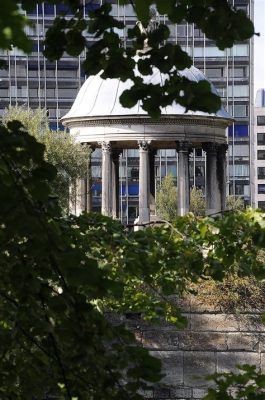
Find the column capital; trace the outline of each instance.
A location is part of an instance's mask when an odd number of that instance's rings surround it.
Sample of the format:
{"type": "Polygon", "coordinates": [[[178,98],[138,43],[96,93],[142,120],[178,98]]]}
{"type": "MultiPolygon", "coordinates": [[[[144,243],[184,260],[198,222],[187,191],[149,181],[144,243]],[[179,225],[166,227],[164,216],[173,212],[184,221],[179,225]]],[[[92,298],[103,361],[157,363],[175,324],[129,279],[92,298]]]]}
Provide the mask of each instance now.
{"type": "Polygon", "coordinates": [[[176,144],[176,148],[177,152],[189,152],[191,148],[191,146],[189,142],[187,141],[177,141],[176,144]]]}
{"type": "Polygon", "coordinates": [[[122,152],[122,149],[112,149],[112,157],[113,161],[119,160],[119,157],[122,152]]]}
{"type": "Polygon", "coordinates": [[[103,152],[111,152],[111,142],[105,141],[100,141],[102,142],[98,142],[101,147],[103,152]]]}
{"type": "Polygon", "coordinates": [[[145,151],[149,151],[150,147],[150,143],[151,143],[150,141],[140,140],[138,142],[139,150],[145,151]]]}
{"type": "Polygon", "coordinates": [[[202,144],[202,148],[208,155],[208,153],[212,154],[216,154],[218,149],[218,144],[217,144],[213,142],[206,142],[202,144]]]}
{"type": "Polygon", "coordinates": [[[226,143],[222,144],[220,144],[219,147],[222,153],[225,154],[227,152],[228,148],[228,144],[226,143]]]}

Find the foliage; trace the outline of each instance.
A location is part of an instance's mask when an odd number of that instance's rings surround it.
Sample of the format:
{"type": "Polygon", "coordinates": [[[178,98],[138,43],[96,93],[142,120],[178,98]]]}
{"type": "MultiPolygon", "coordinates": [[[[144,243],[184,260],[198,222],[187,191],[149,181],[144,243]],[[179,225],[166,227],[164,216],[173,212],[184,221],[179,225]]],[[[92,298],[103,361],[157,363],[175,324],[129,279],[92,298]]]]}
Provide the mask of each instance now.
{"type": "MultiPolygon", "coordinates": [[[[188,109],[214,112],[220,108],[221,102],[219,97],[211,92],[210,84],[206,81],[192,82],[180,75],[178,71],[192,65],[192,60],[178,44],[166,43],[170,33],[169,28],[163,24],[158,24],[154,19],[150,21],[150,6],[154,3],[159,14],[167,14],[170,23],[195,23],[198,28],[221,49],[232,46],[235,42],[249,39],[254,33],[253,24],[242,10],[235,10],[227,1],[211,0],[181,0],[177,2],[170,0],[149,0],[144,2],[140,0],[121,0],[120,4],[132,4],[140,24],[128,29],[128,36],[133,44],[125,50],[116,29],[124,29],[124,23],[111,17],[111,4],[105,1],[101,7],[94,9],[91,3],[90,19],[86,18],[83,8],[78,0],[64,0],[64,4],[74,13],[74,18],[66,18],[64,13],[56,17],[46,34],[44,55],[50,60],[59,60],[65,52],[72,56],[78,56],[85,50],[86,58],[83,64],[84,71],[89,75],[98,73],[102,70],[102,78],[119,78],[124,81],[130,78],[133,82],[132,87],[121,94],[120,100],[124,107],[131,107],[141,100],[144,109],[153,117],[159,117],[161,108],[175,101],[188,109]],[[158,68],[165,76],[164,85],[151,85],[144,81],[144,76],[149,75],[154,68],[158,68]],[[92,45],[85,39],[88,33],[96,40],[92,45]],[[151,21],[151,28],[146,28],[151,21]],[[148,48],[143,47],[148,42],[148,48]]],[[[32,10],[38,2],[37,0],[21,0],[21,12],[16,0],[8,0],[8,6],[2,4],[1,10],[1,23],[0,48],[9,49],[13,44],[26,52],[30,52],[30,40],[25,36],[24,28],[29,22],[23,14],[23,10],[32,10]]],[[[51,5],[62,1],[56,0],[48,0],[51,5]]]]}
{"type": "MultiPolygon", "coordinates": [[[[63,217],[57,202],[50,194],[49,184],[56,178],[55,169],[44,160],[44,146],[26,133],[18,122],[9,122],[6,127],[0,125],[0,205],[0,352],[0,393],[3,398],[17,399],[42,398],[49,395],[70,399],[140,399],[139,390],[160,379],[160,363],[148,354],[147,350],[137,347],[133,336],[122,325],[111,325],[101,311],[107,310],[143,312],[143,317],[156,322],[164,318],[183,327],[185,322],[168,295],[182,293],[191,281],[210,277],[221,280],[229,271],[243,277],[251,273],[258,279],[264,279],[265,268],[257,253],[265,246],[264,217],[261,213],[249,210],[243,213],[230,214],[219,220],[195,218],[191,215],[176,219],[176,224],[126,234],[118,223],[97,215],[63,217]]],[[[133,84],[130,90],[122,94],[121,101],[124,106],[131,107],[140,99],[150,116],[157,117],[161,108],[175,101],[189,109],[215,112],[220,106],[220,99],[211,93],[208,82],[193,83],[179,75],[178,71],[190,66],[192,59],[176,44],[164,44],[170,33],[164,24],[145,30],[149,17],[149,5],[154,2],[159,13],[167,13],[172,23],[193,22],[221,49],[252,36],[254,32],[253,25],[242,10],[235,10],[225,2],[217,0],[178,0],[134,1],[135,12],[142,25],[129,29],[128,34],[132,41],[132,47],[123,50],[116,28],[123,29],[123,23],[112,18],[110,4],[106,3],[90,13],[90,20],[85,19],[83,9],[78,0],[65,0],[64,4],[72,9],[74,17],[69,19],[62,15],[55,19],[46,35],[44,54],[51,60],[58,60],[64,52],[76,56],[86,49],[86,59],[82,67],[90,76],[103,70],[102,77],[131,79],[133,84]],[[148,76],[154,67],[166,75],[164,86],[148,85],[138,73],[148,76]],[[91,47],[85,38],[88,32],[96,39],[91,47]],[[149,48],[143,49],[147,41],[149,48]]],[[[39,0],[22,0],[20,5],[14,0],[0,3],[0,48],[9,50],[13,45],[28,53],[33,45],[23,30],[30,23],[22,11],[34,9],[39,0]]],[[[226,392],[233,383],[246,384],[245,394],[238,394],[238,398],[258,399],[258,389],[264,386],[264,377],[246,369],[247,379],[227,375],[218,382],[216,393],[211,388],[207,400],[232,397],[226,392]]],[[[50,4],[62,3],[60,0],[49,0],[50,4]]]]}
{"type": "Polygon", "coordinates": [[[173,175],[168,175],[164,177],[162,182],[156,193],[156,212],[159,217],[167,221],[173,221],[177,216],[177,208],[178,210],[177,204],[178,200],[177,199],[177,189],[174,183],[173,175]]]}
{"type": "Polygon", "coordinates": [[[245,208],[244,202],[242,198],[237,196],[229,195],[226,200],[226,207],[228,210],[241,211],[245,208]]]}
{"type": "Polygon", "coordinates": [[[8,122],[8,128],[0,126],[0,182],[1,186],[0,233],[0,349],[2,356],[0,362],[0,393],[13,399],[41,398],[47,394],[60,395],[64,398],[101,399],[141,399],[136,390],[160,379],[160,363],[148,355],[147,350],[137,347],[133,336],[122,325],[112,326],[103,314],[103,310],[142,312],[144,318],[156,322],[164,319],[183,327],[185,322],[170,295],[182,293],[190,282],[196,282],[202,277],[223,278],[227,272],[236,270],[240,277],[253,273],[257,278],[264,278],[265,266],[257,257],[259,249],[265,246],[264,217],[262,213],[249,210],[244,213],[232,214],[215,221],[209,218],[195,218],[191,215],[177,218],[175,226],[167,225],[136,232],[125,232],[119,222],[97,214],[63,217],[55,199],[50,196],[49,182],[55,177],[55,169],[44,160],[44,146],[26,133],[18,122],[8,122]]]}
{"type": "Polygon", "coordinates": [[[205,215],[206,205],[205,198],[201,189],[199,189],[194,186],[193,186],[190,192],[190,211],[196,216],[203,216],[205,215]]]}
{"type": "Polygon", "coordinates": [[[191,285],[191,289],[195,296],[197,301],[203,304],[211,305],[217,309],[221,309],[225,313],[234,313],[257,310],[263,311],[265,308],[265,284],[263,281],[259,281],[253,277],[238,277],[236,274],[232,275],[228,274],[223,280],[217,282],[212,279],[201,280],[194,285],[191,285]]]}
{"type": "Polygon", "coordinates": [[[45,159],[55,167],[57,171],[57,175],[51,183],[51,187],[54,194],[58,196],[61,206],[67,211],[70,197],[69,190],[71,184],[73,196],[75,195],[75,188],[77,180],[86,176],[88,159],[90,155],[90,148],[74,141],[74,138],[64,131],[51,131],[49,128],[48,119],[45,110],[38,109],[34,110],[23,107],[8,107],[3,116],[3,122],[6,126],[9,121],[16,120],[21,122],[29,133],[35,137],[39,142],[45,145],[45,159]]]}
{"type": "MultiPolygon", "coordinates": [[[[147,350],[136,347],[133,335],[126,331],[123,326],[112,326],[97,309],[93,301],[109,296],[120,298],[122,291],[121,283],[112,280],[107,271],[99,267],[99,262],[86,251],[90,246],[83,236],[82,228],[85,223],[85,217],[70,219],[61,217],[61,213],[55,199],[51,197],[48,182],[54,178],[56,173],[54,168],[43,159],[44,146],[26,133],[18,122],[8,122],[8,129],[0,125],[0,182],[1,186],[0,233],[0,349],[1,353],[0,368],[0,389],[1,397],[16,399],[43,398],[47,395],[56,395],[63,398],[98,399],[141,399],[136,390],[159,379],[160,363],[148,355],[147,350]]],[[[102,234],[113,222],[109,219],[104,219],[97,226],[101,238],[100,248],[104,249],[105,242],[102,234]]]]}
{"type": "MultiPolygon", "coordinates": [[[[156,198],[156,212],[159,217],[167,221],[172,221],[177,217],[178,213],[177,189],[174,183],[173,175],[166,175],[157,191],[156,198]]],[[[205,201],[202,190],[193,187],[190,192],[190,211],[196,216],[201,216],[205,215],[205,210],[206,206],[205,201]]]]}
{"type": "Polygon", "coordinates": [[[236,373],[230,372],[231,373],[215,374],[210,377],[216,384],[217,388],[210,388],[208,394],[203,399],[205,400],[263,400],[265,391],[265,374],[261,374],[260,372],[257,372],[255,366],[243,365],[238,367],[240,371],[236,373]]]}

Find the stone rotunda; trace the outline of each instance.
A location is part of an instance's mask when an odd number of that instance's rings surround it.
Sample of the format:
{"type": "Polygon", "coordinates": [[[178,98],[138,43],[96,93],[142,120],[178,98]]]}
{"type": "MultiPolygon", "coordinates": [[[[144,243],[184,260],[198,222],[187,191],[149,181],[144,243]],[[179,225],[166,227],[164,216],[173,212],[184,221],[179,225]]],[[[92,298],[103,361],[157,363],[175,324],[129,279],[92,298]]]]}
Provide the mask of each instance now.
{"type": "MultiPolygon", "coordinates": [[[[118,79],[102,79],[100,74],[88,78],[81,88],[71,109],[62,119],[63,125],[68,128],[78,142],[90,145],[92,149],[102,148],[102,214],[119,218],[119,154],[125,149],[139,149],[139,223],[148,223],[150,219],[150,203],[155,199],[155,182],[154,157],[158,149],[176,149],[178,153],[177,179],[178,187],[178,209],[179,215],[185,215],[189,210],[189,152],[194,148],[202,148],[206,153],[206,211],[208,215],[218,213],[224,210],[226,193],[226,156],[227,144],[226,129],[233,121],[232,117],[222,108],[215,114],[187,111],[178,104],[174,103],[170,106],[162,109],[161,116],[158,120],[152,120],[142,108],[140,102],[130,109],[123,108],[119,101],[119,97],[122,92],[132,86],[132,81],[123,82],[118,79]]],[[[197,68],[193,67],[179,72],[191,81],[198,81],[207,79],[197,68]]],[[[89,182],[81,187],[83,200],[80,211],[84,210],[89,211],[91,206],[89,182]]],[[[146,83],[162,85],[165,78],[158,69],[153,68],[153,74],[143,78],[146,83]]],[[[212,92],[217,93],[213,87],[212,92]]]]}

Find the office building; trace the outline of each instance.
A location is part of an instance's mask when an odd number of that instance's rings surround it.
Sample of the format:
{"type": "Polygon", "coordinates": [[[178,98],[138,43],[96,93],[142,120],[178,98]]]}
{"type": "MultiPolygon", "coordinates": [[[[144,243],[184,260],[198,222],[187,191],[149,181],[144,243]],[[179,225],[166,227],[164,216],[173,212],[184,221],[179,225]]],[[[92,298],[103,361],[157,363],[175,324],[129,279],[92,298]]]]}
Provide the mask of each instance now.
{"type": "Polygon", "coordinates": [[[254,197],[253,206],[256,208],[260,208],[265,210],[265,89],[259,89],[257,93],[256,98],[254,110],[254,123],[253,146],[253,159],[254,163],[253,176],[253,199],[254,197]]]}
{"type": "MultiPolygon", "coordinates": [[[[247,205],[251,201],[250,184],[250,142],[252,122],[253,50],[252,41],[236,43],[232,49],[221,51],[210,40],[206,39],[203,33],[192,24],[184,24],[174,25],[168,22],[166,16],[158,16],[158,20],[167,23],[170,30],[170,41],[181,45],[191,56],[194,64],[198,68],[212,81],[221,97],[225,108],[235,117],[236,123],[228,130],[229,146],[228,154],[229,158],[227,184],[230,194],[243,197],[247,205]]],[[[52,130],[60,127],[60,118],[68,112],[78,92],[86,77],[82,69],[83,53],[76,59],[65,54],[59,62],[49,62],[41,55],[42,43],[46,30],[52,23],[56,15],[65,9],[62,5],[52,6],[44,2],[38,5],[34,11],[29,14],[30,19],[34,22],[34,27],[29,27],[27,32],[33,40],[33,51],[31,55],[26,56],[15,48],[1,55],[7,62],[8,70],[0,70],[0,91],[1,99],[0,114],[8,105],[24,105],[34,108],[41,107],[47,109],[52,130]]],[[[120,162],[120,177],[121,214],[125,223],[137,216],[138,176],[138,150],[128,150],[123,152],[120,162]]],[[[159,150],[155,158],[156,172],[156,185],[160,184],[164,176],[170,173],[175,177],[177,176],[176,157],[176,150],[159,150]]],[[[205,160],[203,152],[194,150],[191,156],[190,185],[204,189],[205,184],[205,160]]],[[[130,5],[120,6],[113,0],[113,15],[125,22],[126,28],[119,31],[120,36],[124,46],[129,46],[130,42],[127,37],[127,27],[135,25],[136,19],[133,9],[130,5]]],[[[101,172],[101,166],[100,152],[96,151],[93,157],[92,171],[94,182],[94,210],[99,209],[101,186],[100,180],[101,172]]],[[[244,9],[252,18],[254,0],[232,0],[233,5],[237,8],[244,9]]],[[[87,2],[84,0],[84,12],[87,17],[90,8],[99,6],[100,0],[95,0],[87,2]]]]}

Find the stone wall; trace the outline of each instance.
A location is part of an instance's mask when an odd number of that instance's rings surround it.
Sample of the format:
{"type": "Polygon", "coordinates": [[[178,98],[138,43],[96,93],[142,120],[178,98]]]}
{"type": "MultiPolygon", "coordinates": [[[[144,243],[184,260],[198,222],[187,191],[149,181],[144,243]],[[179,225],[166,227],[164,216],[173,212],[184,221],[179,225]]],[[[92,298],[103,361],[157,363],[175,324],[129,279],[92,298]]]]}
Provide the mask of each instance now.
{"type": "Polygon", "coordinates": [[[226,314],[221,311],[198,304],[189,303],[184,306],[184,313],[188,322],[187,329],[179,330],[174,327],[165,325],[158,327],[149,324],[131,316],[127,316],[127,324],[136,332],[138,340],[156,356],[162,360],[165,377],[159,386],[145,393],[146,399],[201,399],[207,392],[207,387],[210,383],[204,378],[208,375],[217,372],[236,371],[235,365],[249,363],[265,371],[265,327],[259,323],[260,315],[259,311],[243,312],[236,314],[226,314]]]}

